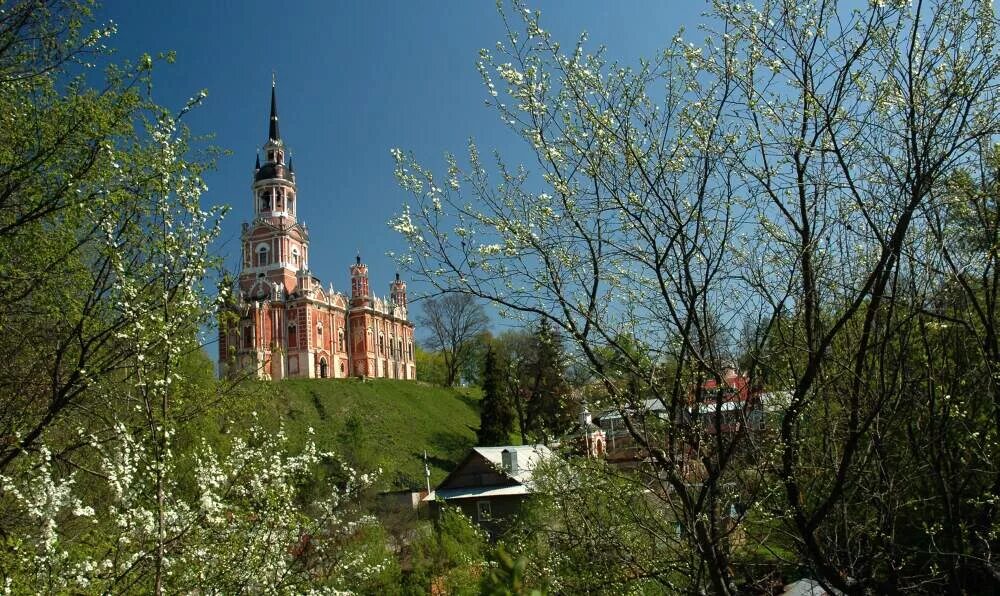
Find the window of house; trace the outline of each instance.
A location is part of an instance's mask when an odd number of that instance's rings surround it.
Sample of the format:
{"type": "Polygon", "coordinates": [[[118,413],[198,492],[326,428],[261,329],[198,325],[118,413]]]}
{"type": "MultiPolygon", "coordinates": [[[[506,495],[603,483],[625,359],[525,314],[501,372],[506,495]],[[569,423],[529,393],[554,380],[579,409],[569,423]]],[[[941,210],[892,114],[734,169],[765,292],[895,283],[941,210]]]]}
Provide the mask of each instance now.
{"type": "Polygon", "coordinates": [[[290,347],[297,347],[298,344],[297,339],[297,329],[295,324],[290,324],[287,329],[288,345],[290,347]]]}
{"type": "Polygon", "coordinates": [[[488,521],[492,519],[491,502],[489,501],[477,501],[477,521],[488,521]]]}
{"type": "Polygon", "coordinates": [[[339,332],[338,336],[339,342],[339,347],[340,351],[345,351],[346,347],[345,342],[345,338],[343,329],[342,328],[339,332]]]}
{"type": "Polygon", "coordinates": [[[297,247],[293,247],[291,252],[292,260],[293,265],[294,265],[298,266],[299,262],[299,256],[298,249],[297,247]]]}

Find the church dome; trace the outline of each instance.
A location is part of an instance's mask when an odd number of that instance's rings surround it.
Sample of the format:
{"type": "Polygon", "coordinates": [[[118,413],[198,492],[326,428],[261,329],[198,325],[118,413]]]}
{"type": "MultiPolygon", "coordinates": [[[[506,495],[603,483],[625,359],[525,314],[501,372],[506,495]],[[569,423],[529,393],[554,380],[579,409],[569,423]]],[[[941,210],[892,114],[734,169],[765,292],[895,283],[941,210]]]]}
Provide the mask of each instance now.
{"type": "Polygon", "coordinates": [[[272,179],[282,179],[291,181],[293,180],[291,171],[285,165],[274,163],[266,163],[255,172],[254,179],[255,182],[272,179]]]}

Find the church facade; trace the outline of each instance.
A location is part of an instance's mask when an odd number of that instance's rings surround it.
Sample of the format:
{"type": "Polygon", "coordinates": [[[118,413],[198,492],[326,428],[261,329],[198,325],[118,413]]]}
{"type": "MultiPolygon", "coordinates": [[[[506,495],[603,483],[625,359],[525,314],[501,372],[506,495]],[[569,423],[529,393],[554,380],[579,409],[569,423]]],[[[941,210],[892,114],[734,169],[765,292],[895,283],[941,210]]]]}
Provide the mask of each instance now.
{"type": "Polygon", "coordinates": [[[249,374],[262,379],[305,378],[342,378],[352,376],[416,379],[413,340],[414,325],[407,318],[406,284],[397,276],[389,287],[389,297],[377,297],[370,291],[368,269],[358,255],[350,268],[350,296],[334,291],[331,283],[325,290],[319,279],[310,273],[309,236],[307,226],[296,218],[299,205],[295,172],[279,130],[275,88],[272,84],[269,135],[256,162],[252,179],[254,221],[243,224],[241,237],[242,253],[241,269],[230,301],[219,313],[219,352],[220,374],[249,374]]]}

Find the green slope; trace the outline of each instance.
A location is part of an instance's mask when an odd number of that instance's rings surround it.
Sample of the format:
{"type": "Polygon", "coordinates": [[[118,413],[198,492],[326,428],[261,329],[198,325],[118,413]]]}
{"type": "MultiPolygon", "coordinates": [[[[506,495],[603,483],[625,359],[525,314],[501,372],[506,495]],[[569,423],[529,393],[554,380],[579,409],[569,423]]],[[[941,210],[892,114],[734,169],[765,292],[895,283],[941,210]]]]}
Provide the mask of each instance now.
{"type": "Polygon", "coordinates": [[[424,488],[423,451],[427,451],[432,486],[442,479],[475,443],[475,431],[479,426],[478,390],[446,389],[417,382],[379,379],[363,381],[355,379],[315,379],[258,383],[250,403],[240,404],[239,411],[228,412],[227,433],[238,432],[233,427],[242,425],[235,419],[245,419],[248,412],[255,411],[264,428],[275,429],[282,424],[294,450],[303,444],[311,427],[318,449],[336,452],[362,472],[382,468],[381,489],[424,488]]]}

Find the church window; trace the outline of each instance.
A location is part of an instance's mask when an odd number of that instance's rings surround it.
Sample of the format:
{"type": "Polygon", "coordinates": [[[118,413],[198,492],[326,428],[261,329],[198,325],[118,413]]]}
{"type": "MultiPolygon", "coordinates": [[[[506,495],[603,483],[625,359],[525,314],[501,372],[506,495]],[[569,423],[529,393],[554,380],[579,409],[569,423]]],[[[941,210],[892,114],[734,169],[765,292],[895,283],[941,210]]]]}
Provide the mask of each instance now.
{"type": "Polygon", "coordinates": [[[270,264],[270,259],[269,248],[266,244],[262,244],[257,247],[257,266],[266,266],[270,264]]]}
{"type": "Polygon", "coordinates": [[[274,191],[275,195],[274,204],[274,209],[278,211],[284,210],[284,189],[280,188],[275,188],[274,191]]]}
{"type": "Polygon", "coordinates": [[[293,265],[298,266],[299,264],[299,256],[298,249],[297,247],[293,247],[291,251],[292,261],[293,265]]]}
{"type": "Polygon", "coordinates": [[[294,197],[292,193],[288,193],[287,200],[287,210],[290,215],[294,215],[294,197]]]}
{"type": "Polygon", "coordinates": [[[384,335],[380,334],[379,339],[379,352],[381,355],[385,355],[384,335]]]}
{"type": "Polygon", "coordinates": [[[298,346],[297,335],[297,329],[295,323],[289,325],[287,329],[288,347],[291,348],[295,348],[298,346]]]}
{"type": "Polygon", "coordinates": [[[253,347],[253,326],[248,323],[243,328],[244,348],[248,349],[253,347]]]}
{"type": "Polygon", "coordinates": [[[339,347],[340,351],[345,351],[346,347],[345,346],[345,338],[343,329],[342,328],[339,332],[339,347]]]}
{"type": "Polygon", "coordinates": [[[260,211],[271,211],[271,193],[270,189],[266,189],[261,191],[259,196],[260,198],[260,211]]]}
{"type": "Polygon", "coordinates": [[[282,151],[278,151],[276,152],[277,162],[279,163],[283,163],[283,153],[282,151]]]}
{"type": "Polygon", "coordinates": [[[322,337],[323,333],[323,327],[322,322],[317,322],[317,335],[321,337],[322,337]]]}
{"type": "Polygon", "coordinates": [[[272,161],[273,163],[275,155],[274,152],[274,151],[267,151],[268,161],[272,161]]]}

